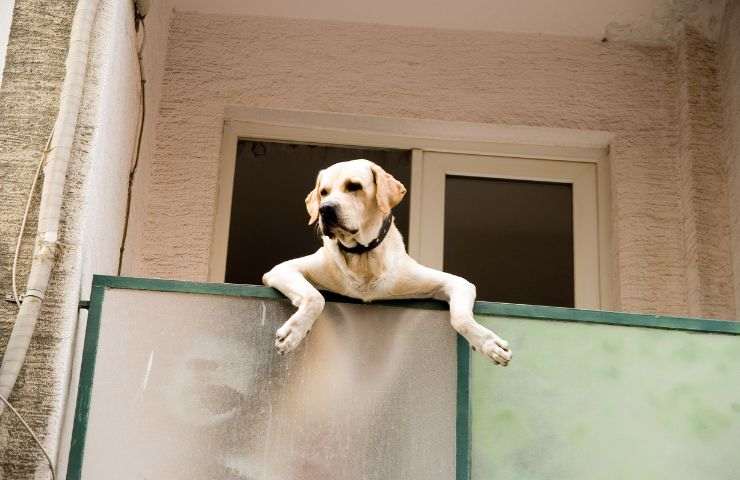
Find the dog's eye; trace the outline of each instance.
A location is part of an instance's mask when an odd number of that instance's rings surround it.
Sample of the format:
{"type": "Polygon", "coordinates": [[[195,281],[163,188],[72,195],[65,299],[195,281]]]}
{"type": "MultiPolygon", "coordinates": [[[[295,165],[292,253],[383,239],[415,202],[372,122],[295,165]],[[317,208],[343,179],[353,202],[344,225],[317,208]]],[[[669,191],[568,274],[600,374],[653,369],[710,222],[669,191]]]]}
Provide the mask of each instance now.
{"type": "Polygon", "coordinates": [[[320,195],[323,196],[327,195],[328,193],[327,189],[323,189],[320,191],[320,195]]]}
{"type": "Polygon", "coordinates": [[[352,182],[348,182],[346,185],[346,189],[348,192],[352,192],[362,190],[362,186],[360,183],[352,182]]]}

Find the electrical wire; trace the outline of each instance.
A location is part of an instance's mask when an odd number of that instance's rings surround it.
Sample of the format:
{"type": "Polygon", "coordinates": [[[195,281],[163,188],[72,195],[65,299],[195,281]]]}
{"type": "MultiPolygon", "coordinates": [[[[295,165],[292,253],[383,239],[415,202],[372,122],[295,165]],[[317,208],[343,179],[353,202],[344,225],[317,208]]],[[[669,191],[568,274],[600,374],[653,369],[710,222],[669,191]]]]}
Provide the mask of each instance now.
{"type": "MultiPolygon", "coordinates": [[[[17,280],[17,266],[31,204],[42,169],[48,155],[54,134],[54,127],[52,127],[41,157],[37,165],[36,169],[26,203],[16,244],[12,265],[11,279],[12,287],[12,295],[15,303],[20,309],[22,300],[18,295],[17,280]]],[[[50,471],[52,480],[56,480],[56,472],[50,456],[37,436],[23,417],[9,401],[6,397],[0,394],[0,400],[17,418],[32,438],[45,457],[50,471]]],[[[139,59],[139,67],[141,73],[141,48],[136,52],[139,59]]],[[[143,77],[142,79],[142,95],[143,93],[143,77]]],[[[138,159],[138,146],[137,148],[137,161],[138,159]]],[[[143,122],[143,112],[142,114],[142,124],[143,122]]]]}
{"type": "MultiPolygon", "coordinates": [[[[37,165],[25,207],[20,229],[17,240],[12,265],[12,269],[11,278],[13,299],[20,309],[21,299],[18,294],[17,283],[17,266],[24,233],[33,197],[41,171],[50,150],[50,146],[53,138],[54,130],[52,127],[41,157],[37,165]]],[[[52,480],[56,478],[54,466],[49,455],[33,431],[17,410],[13,406],[4,396],[0,395],[0,399],[15,415],[31,436],[46,458],[49,468],[51,472],[52,480]]]]}
{"type": "Polygon", "coordinates": [[[141,24],[142,36],[142,42],[137,52],[137,56],[141,83],[140,108],[140,116],[133,164],[130,169],[128,182],[127,201],[124,222],[117,269],[117,275],[121,276],[125,246],[128,234],[128,230],[131,206],[133,184],[139,161],[146,109],[145,85],[146,81],[144,77],[142,58],[142,54],[146,39],[146,34],[144,21],[144,17],[137,14],[136,19],[141,24]]]}
{"type": "Polygon", "coordinates": [[[28,432],[44,455],[47,461],[51,474],[52,480],[56,480],[56,475],[54,466],[50,457],[46,450],[40,441],[31,428],[16,409],[12,405],[4,396],[0,395],[0,399],[15,415],[28,432]]]}
{"type": "Polygon", "coordinates": [[[16,244],[12,265],[12,279],[11,277],[13,299],[20,309],[21,301],[19,297],[17,287],[17,266],[24,233],[32,200],[40,173],[47,156],[50,151],[50,147],[54,132],[53,126],[48,138],[41,157],[38,163],[26,204],[16,244]]]}
{"type": "MultiPolygon", "coordinates": [[[[138,165],[145,114],[145,95],[142,59],[142,51],[146,40],[143,17],[136,16],[142,27],[142,42],[137,52],[138,61],[141,83],[141,114],[139,123],[134,162],[130,170],[129,179],[126,215],[118,268],[118,274],[120,275],[124,247],[126,239],[133,181],[135,172],[138,165]]],[[[20,229],[17,240],[12,265],[12,292],[14,301],[20,308],[21,300],[18,294],[17,283],[17,265],[23,238],[33,197],[40,174],[50,149],[54,132],[53,127],[37,166],[25,207],[20,229]]],[[[47,461],[51,474],[52,480],[56,480],[56,472],[50,456],[34,432],[22,416],[4,396],[0,395],[0,399],[18,419],[42,452],[47,461]]]]}
{"type": "MultiPolygon", "coordinates": [[[[145,113],[145,97],[142,61],[142,53],[146,38],[144,27],[143,17],[136,16],[142,27],[142,42],[137,51],[137,55],[141,84],[141,110],[134,161],[129,176],[128,194],[126,216],[118,268],[118,274],[121,274],[121,266],[128,225],[133,179],[138,164],[145,113]]],[[[12,265],[12,279],[11,277],[13,299],[17,306],[21,306],[21,299],[18,294],[17,283],[17,265],[23,238],[33,197],[40,174],[48,154],[55,130],[52,128],[41,157],[37,165],[25,207],[20,229],[17,240],[12,265]]],[[[52,461],[48,453],[31,428],[21,415],[5,397],[0,394],[0,399],[17,418],[27,431],[42,452],[47,461],[51,474],[52,480],[56,480],[56,472],[52,461]]]]}

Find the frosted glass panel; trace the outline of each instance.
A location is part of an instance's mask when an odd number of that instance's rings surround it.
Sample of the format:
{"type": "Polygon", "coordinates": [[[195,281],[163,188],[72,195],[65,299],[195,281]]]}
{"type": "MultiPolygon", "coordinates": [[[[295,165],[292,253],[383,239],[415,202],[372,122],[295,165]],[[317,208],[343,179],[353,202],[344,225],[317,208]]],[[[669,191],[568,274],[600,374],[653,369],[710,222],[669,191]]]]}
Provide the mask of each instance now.
{"type": "Polygon", "coordinates": [[[735,336],[629,327],[485,317],[478,320],[492,327],[512,344],[516,356],[507,369],[491,369],[478,354],[471,357],[472,476],[477,480],[566,479],[573,480],[654,479],[740,479],[740,337],[735,336]]]}
{"type": "Polygon", "coordinates": [[[455,473],[456,338],[443,311],[329,303],[305,344],[294,353],[281,357],[273,351],[273,332],[295,309],[286,301],[193,294],[107,289],[105,294],[82,470],[83,479],[212,479],[245,480],[452,479],[455,473]]]}

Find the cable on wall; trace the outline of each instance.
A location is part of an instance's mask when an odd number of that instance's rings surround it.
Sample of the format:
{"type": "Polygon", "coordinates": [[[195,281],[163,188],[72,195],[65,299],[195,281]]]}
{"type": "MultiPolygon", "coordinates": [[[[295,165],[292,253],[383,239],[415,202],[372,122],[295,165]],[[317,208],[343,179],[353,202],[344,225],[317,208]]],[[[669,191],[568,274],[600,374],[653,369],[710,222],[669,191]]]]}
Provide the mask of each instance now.
{"type": "MultiPolygon", "coordinates": [[[[40,159],[39,159],[27,199],[16,244],[12,265],[11,278],[13,300],[20,309],[22,300],[18,294],[17,283],[17,266],[24,233],[32,201],[41,171],[48,155],[54,132],[53,126],[48,138],[40,159]]],[[[32,438],[42,452],[46,459],[50,470],[52,480],[56,480],[56,475],[54,466],[48,453],[32,429],[22,416],[4,396],[0,395],[0,400],[17,418],[32,438]]]]}
{"type": "MultiPolygon", "coordinates": [[[[6,406],[21,423],[45,457],[50,471],[52,480],[56,480],[56,472],[50,456],[33,430],[14,406],[8,400],[27,350],[41,306],[36,304],[29,313],[22,300],[30,295],[39,304],[49,280],[51,267],[54,260],[39,252],[37,246],[34,251],[34,259],[28,284],[43,285],[32,289],[27,285],[30,293],[23,297],[18,294],[17,279],[17,265],[34,193],[48,154],[60,147],[63,152],[53,157],[53,173],[46,176],[57,179],[61,165],[66,173],[67,160],[71,151],[71,138],[77,125],[68,119],[76,119],[75,109],[79,110],[81,93],[90,34],[98,6],[96,0],[78,3],[73,22],[73,31],[70,37],[70,44],[76,48],[70,47],[67,61],[65,83],[63,87],[60,110],[37,165],[26,203],[16,244],[12,265],[12,298],[20,310],[0,366],[0,377],[2,388],[0,395],[0,414],[6,406]],[[47,275],[38,275],[38,261],[42,256],[46,263],[47,275]],[[62,126],[61,143],[54,135],[58,125],[62,126]],[[27,318],[32,318],[23,328],[16,328],[20,323],[24,323],[27,318]],[[75,113],[67,115],[69,109],[75,113]]],[[[134,176],[138,165],[145,114],[145,100],[142,52],[145,44],[144,17],[136,11],[135,21],[142,26],[142,42],[137,51],[137,55],[141,84],[141,112],[136,143],[135,155],[129,176],[127,206],[118,270],[120,274],[123,251],[126,237],[134,176]]],[[[61,188],[58,181],[53,185],[59,198],[51,194],[52,202],[58,204],[49,206],[49,178],[45,178],[38,224],[49,223],[49,231],[39,228],[39,236],[50,245],[55,245],[58,236],[53,222],[59,218],[58,210],[61,205],[61,188]]],[[[56,250],[50,246],[52,253],[56,250]]]]}
{"type": "Polygon", "coordinates": [[[0,399],[3,403],[17,418],[24,427],[39,448],[41,450],[47,461],[51,475],[52,480],[56,480],[56,475],[54,466],[50,456],[40,441],[31,428],[28,424],[20,414],[4,396],[0,395],[0,399]]]}
{"type": "Polygon", "coordinates": [[[13,300],[20,309],[21,303],[21,299],[18,294],[17,283],[17,264],[19,257],[28,216],[33,197],[40,174],[50,149],[50,145],[53,137],[53,126],[51,132],[48,138],[41,157],[37,165],[26,203],[16,244],[12,265],[11,279],[13,300]]]}
{"type": "Polygon", "coordinates": [[[127,200],[118,262],[117,275],[121,276],[125,247],[128,233],[132,196],[133,185],[139,161],[144,124],[146,112],[145,79],[144,74],[142,54],[146,41],[146,34],[144,20],[144,15],[140,14],[137,7],[135,16],[136,28],[137,33],[140,25],[142,33],[142,40],[137,52],[137,56],[141,86],[140,91],[140,117],[137,131],[136,144],[134,152],[134,158],[129,172],[127,192],[127,200]]]}

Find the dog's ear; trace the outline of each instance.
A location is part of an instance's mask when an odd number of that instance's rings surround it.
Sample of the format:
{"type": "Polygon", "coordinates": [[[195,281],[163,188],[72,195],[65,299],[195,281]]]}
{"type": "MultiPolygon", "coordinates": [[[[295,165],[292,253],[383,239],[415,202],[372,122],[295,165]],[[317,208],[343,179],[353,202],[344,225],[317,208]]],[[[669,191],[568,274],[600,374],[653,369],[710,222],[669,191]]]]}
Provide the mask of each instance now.
{"type": "Polygon", "coordinates": [[[382,213],[387,214],[399,203],[400,203],[406,193],[406,188],[401,182],[397,180],[378,165],[372,163],[371,168],[373,173],[376,186],[376,201],[382,213]]]}
{"type": "Polygon", "coordinates": [[[318,173],[316,180],[315,186],[313,190],[309,192],[305,199],[306,208],[310,218],[309,219],[308,225],[312,225],[317,221],[318,217],[320,203],[319,188],[320,178],[323,170],[318,173]]]}

